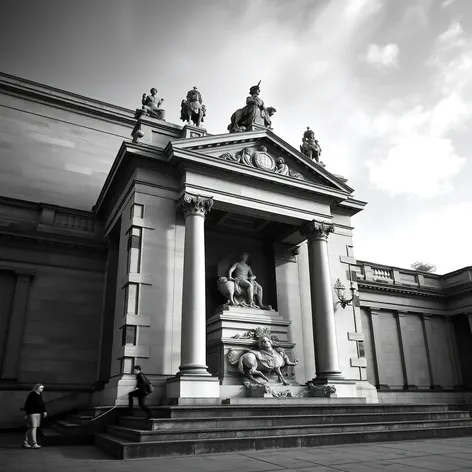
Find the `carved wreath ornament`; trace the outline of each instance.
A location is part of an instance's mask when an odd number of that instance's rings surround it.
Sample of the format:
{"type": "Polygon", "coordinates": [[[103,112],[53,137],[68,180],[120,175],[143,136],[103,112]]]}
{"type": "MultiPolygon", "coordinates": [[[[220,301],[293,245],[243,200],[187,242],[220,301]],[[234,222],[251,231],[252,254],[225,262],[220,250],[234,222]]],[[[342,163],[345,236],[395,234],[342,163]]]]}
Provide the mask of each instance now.
{"type": "Polygon", "coordinates": [[[303,175],[290,169],[288,165],[287,165],[282,157],[275,159],[267,152],[267,148],[265,146],[261,146],[258,150],[252,150],[247,147],[238,153],[234,155],[228,152],[221,154],[218,158],[231,162],[238,163],[245,166],[257,168],[269,172],[301,180],[304,180],[303,175]]]}

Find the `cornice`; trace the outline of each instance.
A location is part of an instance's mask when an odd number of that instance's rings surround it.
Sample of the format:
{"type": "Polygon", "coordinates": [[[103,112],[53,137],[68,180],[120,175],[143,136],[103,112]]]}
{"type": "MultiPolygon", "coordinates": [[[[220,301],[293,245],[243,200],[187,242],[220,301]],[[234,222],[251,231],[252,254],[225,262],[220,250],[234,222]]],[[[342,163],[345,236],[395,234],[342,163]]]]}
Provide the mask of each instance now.
{"type": "Polygon", "coordinates": [[[387,292],[418,297],[440,298],[444,298],[446,297],[445,293],[441,290],[429,289],[418,287],[412,287],[402,286],[391,284],[384,284],[380,282],[368,282],[361,280],[357,280],[359,292],[365,291],[366,292],[387,292]]]}
{"type": "Polygon", "coordinates": [[[103,120],[134,126],[136,120],[134,117],[134,111],[121,107],[73,93],[58,89],[4,73],[0,73],[0,92],[9,95],[28,99],[40,103],[67,110],[72,110],[78,113],[99,118],[103,120]]]}
{"type": "Polygon", "coordinates": [[[106,252],[107,249],[105,241],[89,240],[72,237],[59,237],[55,234],[24,233],[12,232],[2,232],[0,234],[0,240],[19,241],[26,241],[34,244],[38,243],[43,244],[52,245],[70,248],[78,248],[85,249],[88,251],[106,252]]]}

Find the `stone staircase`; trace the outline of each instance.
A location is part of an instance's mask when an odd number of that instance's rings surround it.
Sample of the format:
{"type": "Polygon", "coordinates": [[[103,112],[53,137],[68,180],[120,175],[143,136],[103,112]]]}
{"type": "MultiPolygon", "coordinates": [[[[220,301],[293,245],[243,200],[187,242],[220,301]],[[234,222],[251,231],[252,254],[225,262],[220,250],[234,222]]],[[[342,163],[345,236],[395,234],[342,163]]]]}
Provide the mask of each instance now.
{"type": "Polygon", "coordinates": [[[115,424],[126,409],[125,407],[118,408],[110,411],[111,406],[94,407],[82,408],[75,412],[61,415],[47,422],[46,425],[40,428],[40,444],[47,446],[72,445],[89,444],[93,443],[94,434],[106,430],[107,426],[111,424],[115,424]],[[98,419],[96,418],[106,412],[110,412],[98,419]]]}
{"type": "Polygon", "coordinates": [[[273,404],[195,406],[173,406],[152,408],[158,418],[151,420],[145,420],[142,412],[136,411],[135,416],[122,416],[117,418],[117,424],[108,426],[106,433],[95,433],[94,443],[118,459],[214,453],[221,452],[330,445],[348,443],[462,436],[472,435],[472,421],[467,405],[434,404],[430,405],[382,404],[303,403],[299,399],[273,404]]]}

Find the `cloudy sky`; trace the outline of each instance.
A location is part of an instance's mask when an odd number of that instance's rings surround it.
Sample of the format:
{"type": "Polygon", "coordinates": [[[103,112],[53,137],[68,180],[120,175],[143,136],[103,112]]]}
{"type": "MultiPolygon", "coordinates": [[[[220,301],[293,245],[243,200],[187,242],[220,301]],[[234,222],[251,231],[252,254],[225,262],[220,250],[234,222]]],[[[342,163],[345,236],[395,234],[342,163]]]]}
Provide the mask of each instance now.
{"type": "Polygon", "coordinates": [[[132,109],[139,107],[141,94],[155,85],[164,99],[168,121],[179,123],[180,101],[194,84],[198,86],[208,110],[206,126],[210,134],[224,133],[232,111],[243,106],[250,86],[261,80],[261,99],[278,110],[273,119],[274,131],[297,149],[307,125],[315,130],[323,150],[322,158],[329,171],[346,177],[357,198],[368,202],[367,208],[352,220],[355,227],[355,256],[360,259],[407,268],[416,259],[436,264],[438,274],[472,265],[470,238],[472,231],[472,158],[468,138],[472,130],[472,1],[468,0],[57,0],[30,1],[15,0],[0,14],[0,67],[1,71],[132,109]]]}

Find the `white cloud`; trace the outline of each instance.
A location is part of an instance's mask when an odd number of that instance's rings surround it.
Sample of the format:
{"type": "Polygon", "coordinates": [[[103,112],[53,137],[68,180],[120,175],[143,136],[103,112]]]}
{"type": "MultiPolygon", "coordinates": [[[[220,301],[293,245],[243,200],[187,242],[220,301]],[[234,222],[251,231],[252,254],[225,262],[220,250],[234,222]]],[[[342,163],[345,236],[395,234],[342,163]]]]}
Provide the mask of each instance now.
{"type": "Polygon", "coordinates": [[[389,141],[384,157],[368,162],[370,180],[373,185],[392,195],[405,194],[414,195],[420,198],[429,198],[441,194],[452,192],[454,188],[452,181],[463,169],[466,159],[457,153],[452,139],[453,133],[465,129],[472,115],[472,103],[466,92],[466,85],[472,80],[472,54],[463,37],[462,27],[457,22],[439,36],[435,49],[427,64],[434,67],[433,87],[429,90],[438,97],[434,103],[428,103],[424,97],[420,103],[398,113],[398,104],[385,110],[372,120],[371,135],[389,141]],[[452,45],[462,48],[451,57],[450,50],[452,45]]]}
{"type": "Polygon", "coordinates": [[[445,0],[442,4],[442,8],[446,8],[450,6],[455,3],[456,3],[457,0],[445,0]]]}
{"type": "Polygon", "coordinates": [[[349,0],[346,5],[345,14],[347,17],[351,19],[370,16],[376,13],[380,10],[382,6],[382,2],[379,0],[349,0]]]}
{"type": "Polygon", "coordinates": [[[399,48],[397,44],[388,44],[384,47],[379,46],[375,44],[370,44],[366,56],[366,61],[371,64],[377,67],[398,67],[398,62],[399,48]]]}
{"type": "Polygon", "coordinates": [[[458,173],[466,160],[456,155],[451,140],[417,134],[410,134],[401,138],[389,150],[386,158],[378,162],[369,162],[370,172],[370,180],[393,195],[404,194],[414,194],[421,198],[428,198],[440,194],[448,193],[454,190],[449,180],[458,173]]]}
{"type": "Polygon", "coordinates": [[[438,40],[444,47],[453,47],[460,46],[464,44],[463,31],[461,24],[457,22],[451,24],[448,30],[439,35],[438,40]]]}

